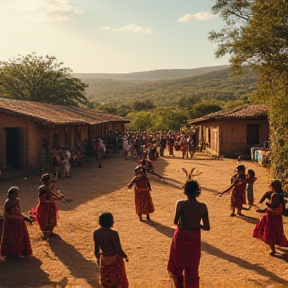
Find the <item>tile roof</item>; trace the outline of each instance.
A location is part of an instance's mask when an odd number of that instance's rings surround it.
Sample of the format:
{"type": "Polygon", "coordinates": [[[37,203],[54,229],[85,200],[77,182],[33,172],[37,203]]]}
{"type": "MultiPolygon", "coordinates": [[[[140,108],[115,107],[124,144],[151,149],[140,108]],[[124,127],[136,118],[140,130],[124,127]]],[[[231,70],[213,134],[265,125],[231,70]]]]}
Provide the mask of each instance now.
{"type": "Polygon", "coordinates": [[[63,106],[43,103],[37,102],[17,100],[4,98],[0,98],[0,113],[10,114],[11,115],[33,120],[33,121],[38,122],[45,125],[93,125],[108,122],[120,122],[129,123],[130,121],[122,117],[116,115],[98,112],[94,110],[72,106],[63,106]]]}
{"type": "Polygon", "coordinates": [[[267,118],[268,114],[268,106],[266,105],[249,105],[245,106],[241,106],[233,108],[224,109],[220,111],[206,115],[202,117],[193,120],[188,123],[190,124],[195,124],[197,123],[215,119],[252,119],[267,118]]]}

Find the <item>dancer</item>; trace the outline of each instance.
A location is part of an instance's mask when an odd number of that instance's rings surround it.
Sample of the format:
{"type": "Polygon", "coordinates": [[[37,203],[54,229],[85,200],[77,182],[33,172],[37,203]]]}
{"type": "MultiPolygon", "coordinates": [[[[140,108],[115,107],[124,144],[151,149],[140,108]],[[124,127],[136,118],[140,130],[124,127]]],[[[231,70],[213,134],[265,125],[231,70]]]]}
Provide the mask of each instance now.
{"type": "Polygon", "coordinates": [[[272,190],[271,199],[269,202],[266,202],[267,208],[262,210],[258,209],[257,212],[264,213],[261,219],[260,219],[253,232],[253,237],[257,238],[263,241],[270,246],[269,255],[274,256],[276,253],[275,245],[284,246],[288,247],[288,242],[286,237],[284,233],[282,216],[283,210],[285,204],[284,199],[281,182],[275,179],[270,185],[272,190]]]}
{"type": "Polygon", "coordinates": [[[95,245],[94,253],[97,260],[97,263],[100,268],[99,283],[100,287],[107,288],[117,287],[122,288],[128,288],[129,286],[126,274],[123,258],[128,262],[128,257],[122,248],[120,241],[119,235],[117,231],[111,229],[114,223],[113,215],[110,213],[102,213],[99,218],[99,223],[101,227],[94,231],[93,237],[95,245]]]}
{"type": "Polygon", "coordinates": [[[4,218],[3,223],[2,234],[0,244],[0,257],[4,258],[9,255],[19,255],[20,257],[31,256],[32,254],[32,250],[28,232],[23,216],[20,209],[19,198],[18,199],[19,188],[13,185],[8,191],[7,195],[7,199],[4,205],[4,218]]]}
{"type": "Polygon", "coordinates": [[[237,213],[238,215],[242,215],[243,204],[246,204],[245,189],[246,191],[246,183],[245,166],[241,164],[239,165],[238,165],[236,169],[237,173],[231,178],[232,187],[231,200],[231,206],[232,212],[229,216],[235,216],[235,209],[237,209],[237,213]]]}
{"type": "Polygon", "coordinates": [[[38,191],[39,203],[36,208],[32,208],[30,212],[29,211],[30,215],[36,215],[36,220],[38,223],[42,232],[43,232],[45,238],[48,238],[53,235],[53,230],[56,225],[57,227],[58,209],[57,201],[62,200],[65,196],[56,193],[56,192],[51,190],[51,176],[48,174],[43,174],[40,180],[41,186],[39,186],[38,191]]]}
{"type": "Polygon", "coordinates": [[[208,231],[210,230],[210,226],[207,206],[203,203],[198,202],[196,199],[200,194],[200,189],[197,181],[191,180],[184,185],[184,193],[188,199],[186,200],[179,200],[176,205],[175,217],[174,218],[174,224],[178,226],[174,232],[167,269],[175,287],[178,288],[199,288],[199,280],[198,269],[200,260],[201,248],[201,229],[208,231]]]}
{"type": "Polygon", "coordinates": [[[140,221],[143,221],[142,216],[142,214],[146,214],[146,219],[150,221],[150,213],[154,212],[154,207],[151,196],[150,191],[152,190],[151,187],[150,182],[146,174],[146,169],[141,165],[140,165],[135,168],[134,173],[135,171],[135,176],[130,182],[128,185],[128,189],[131,189],[134,185],[135,195],[135,206],[136,212],[138,215],[140,221]]]}

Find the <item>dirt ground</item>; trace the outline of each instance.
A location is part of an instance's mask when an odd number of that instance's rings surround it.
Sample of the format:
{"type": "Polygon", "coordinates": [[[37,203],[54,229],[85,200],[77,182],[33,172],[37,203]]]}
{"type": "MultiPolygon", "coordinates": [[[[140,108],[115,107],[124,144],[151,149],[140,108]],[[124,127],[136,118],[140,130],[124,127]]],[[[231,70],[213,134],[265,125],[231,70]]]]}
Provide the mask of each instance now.
{"type": "MultiPolygon", "coordinates": [[[[288,250],[282,249],[276,257],[268,256],[269,246],[257,239],[252,238],[252,232],[260,216],[254,207],[249,211],[243,211],[244,216],[231,217],[229,208],[230,196],[215,197],[215,192],[222,191],[229,186],[231,177],[234,173],[237,162],[235,159],[212,159],[199,153],[192,159],[182,159],[177,151],[175,156],[166,156],[154,162],[155,171],[168,179],[164,183],[153,175],[149,176],[152,186],[151,194],[156,211],[151,215],[151,221],[140,222],[135,212],[133,190],[128,190],[126,184],[133,176],[134,167],[138,164],[133,160],[125,160],[121,153],[103,161],[103,167],[99,170],[95,159],[90,159],[89,166],[72,170],[72,177],[58,180],[56,185],[65,196],[73,199],[72,203],[59,203],[59,216],[58,225],[55,230],[59,237],[44,240],[37,224],[28,225],[33,252],[33,257],[23,259],[13,258],[0,262],[0,287],[34,287],[75,287],[98,287],[98,271],[93,252],[93,232],[98,226],[98,217],[103,212],[112,212],[115,220],[114,229],[119,232],[123,248],[130,260],[126,265],[127,275],[131,288],[170,288],[171,284],[166,269],[169,250],[174,229],[173,222],[175,202],[184,197],[181,187],[185,180],[182,166],[188,170],[195,166],[195,178],[202,187],[202,192],[198,200],[207,204],[210,218],[211,230],[202,232],[202,255],[200,265],[200,282],[202,288],[225,287],[265,287],[273,288],[288,287],[288,250]]],[[[13,185],[19,185],[22,191],[20,195],[22,212],[26,212],[37,204],[36,192],[40,175],[32,174],[25,181],[23,176],[0,179],[0,204],[5,202],[7,189],[13,185]]],[[[255,170],[258,180],[255,185],[256,204],[264,192],[268,191],[268,184],[271,179],[267,170],[250,161],[242,161],[245,166],[255,170]]],[[[288,236],[288,219],[284,217],[284,228],[288,236]]]]}

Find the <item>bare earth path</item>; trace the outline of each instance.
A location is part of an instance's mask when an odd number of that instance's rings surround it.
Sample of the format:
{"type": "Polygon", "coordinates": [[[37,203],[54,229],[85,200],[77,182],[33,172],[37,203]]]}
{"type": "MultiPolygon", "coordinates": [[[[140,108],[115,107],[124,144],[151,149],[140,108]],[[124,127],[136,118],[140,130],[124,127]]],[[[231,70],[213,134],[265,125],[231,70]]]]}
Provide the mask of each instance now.
{"type": "MultiPolygon", "coordinates": [[[[132,160],[126,161],[120,153],[115,157],[104,160],[102,169],[97,168],[96,160],[92,159],[89,167],[77,168],[72,171],[72,177],[58,180],[57,185],[66,196],[74,200],[71,204],[59,203],[59,221],[54,233],[59,234],[59,238],[52,238],[48,241],[41,238],[41,233],[37,225],[28,226],[34,256],[26,259],[8,259],[0,263],[0,287],[36,287],[98,287],[98,268],[94,260],[92,232],[98,227],[98,216],[103,212],[109,211],[113,213],[115,220],[114,228],[119,232],[123,248],[130,260],[126,265],[128,279],[131,288],[169,288],[171,284],[166,269],[169,250],[174,229],[173,221],[175,202],[184,197],[181,185],[185,180],[181,167],[189,170],[195,166],[195,178],[203,188],[199,201],[208,204],[211,226],[211,231],[202,233],[202,256],[200,266],[201,287],[207,288],[220,287],[265,287],[273,288],[288,287],[288,250],[283,249],[277,258],[268,255],[268,246],[256,239],[252,238],[252,232],[260,216],[254,207],[249,211],[243,211],[244,216],[231,218],[229,207],[230,195],[225,195],[220,198],[214,196],[214,192],[221,191],[228,187],[236,166],[236,159],[213,160],[200,154],[192,159],[182,159],[177,152],[175,157],[167,156],[154,162],[156,172],[170,179],[163,183],[153,175],[149,176],[152,186],[152,197],[156,210],[151,216],[151,222],[140,222],[135,214],[133,190],[128,190],[126,184],[133,176],[133,170],[137,163],[132,160]]],[[[39,175],[32,175],[26,180],[19,176],[12,179],[0,179],[0,209],[5,200],[8,188],[13,185],[18,185],[24,189],[20,194],[22,211],[26,212],[38,203],[36,197],[39,175]]],[[[246,167],[255,170],[258,180],[255,185],[256,204],[264,192],[268,190],[269,177],[267,170],[250,161],[243,161],[246,167]]],[[[287,218],[284,218],[284,228],[288,236],[287,218]]]]}

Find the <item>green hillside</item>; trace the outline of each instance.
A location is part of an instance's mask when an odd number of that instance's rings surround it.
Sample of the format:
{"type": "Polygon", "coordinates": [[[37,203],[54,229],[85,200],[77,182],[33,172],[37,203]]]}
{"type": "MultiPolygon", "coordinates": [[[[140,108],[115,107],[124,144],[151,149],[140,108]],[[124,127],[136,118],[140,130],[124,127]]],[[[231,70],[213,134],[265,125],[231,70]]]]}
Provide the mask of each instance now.
{"type": "Polygon", "coordinates": [[[129,104],[136,100],[145,100],[150,99],[159,107],[171,106],[176,104],[182,96],[186,96],[197,95],[204,99],[214,100],[231,101],[236,100],[240,98],[244,95],[254,91],[257,83],[256,77],[249,71],[240,77],[232,76],[230,67],[225,66],[219,66],[217,71],[215,66],[212,71],[207,68],[195,69],[193,76],[179,77],[183,70],[177,70],[172,73],[173,70],[163,70],[147,72],[138,72],[144,73],[142,79],[138,73],[138,80],[129,80],[109,79],[89,78],[81,77],[81,80],[89,85],[86,91],[88,97],[91,101],[106,104],[113,104],[117,105],[124,104],[129,104]],[[156,71],[162,80],[147,80],[149,73],[156,75],[156,71]],[[164,72],[170,71],[170,75],[174,75],[174,79],[167,79],[164,72]]]}
{"type": "Polygon", "coordinates": [[[112,74],[106,73],[108,74],[102,73],[73,73],[74,77],[82,79],[102,79],[100,80],[106,79],[122,81],[151,81],[180,78],[197,75],[210,72],[217,71],[224,69],[228,69],[229,65],[224,65],[222,66],[216,66],[206,67],[191,69],[164,69],[149,71],[140,72],[126,73],[121,74],[117,73],[112,74]]]}

